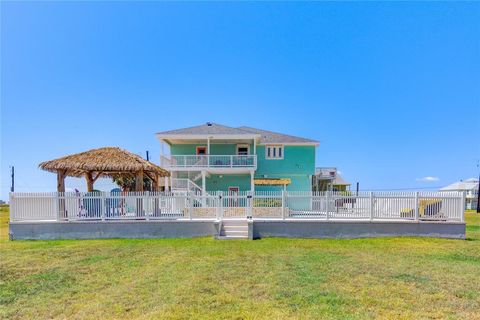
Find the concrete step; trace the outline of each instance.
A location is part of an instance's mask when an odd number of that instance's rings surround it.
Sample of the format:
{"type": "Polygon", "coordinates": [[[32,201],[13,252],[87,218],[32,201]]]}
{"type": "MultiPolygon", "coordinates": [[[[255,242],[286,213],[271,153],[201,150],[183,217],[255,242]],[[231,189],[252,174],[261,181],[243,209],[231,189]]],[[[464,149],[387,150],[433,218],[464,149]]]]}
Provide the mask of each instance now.
{"type": "Polygon", "coordinates": [[[244,226],[248,227],[248,223],[247,221],[243,219],[244,220],[223,220],[222,223],[223,226],[244,226]]]}
{"type": "Polygon", "coordinates": [[[228,226],[223,225],[222,228],[224,228],[226,230],[248,230],[248,225],[243,226],[239,226],[235,225],[234,226],[230,225],[226,225],[228,226]]]}
{"type": "Polygon", "coordinates": [[[248,239],[248,221],[245,219],[228,219],[222,221],[220,234],[217,238],[221,240],[242,239],[248,239]]]}
{"type": "Polygon", "coordinates": [[[248,239],[248,236],[222,236],[222,235],[217,238],[219,240],[237,240],[248,239]]]}
{"type": "Polygon", "coordinates": [[[225,234],[233,234],[231,235],[238,234],[244,234],[248,235],[248,230],[222,230],[221,235],[222,233],[225,234]]]}

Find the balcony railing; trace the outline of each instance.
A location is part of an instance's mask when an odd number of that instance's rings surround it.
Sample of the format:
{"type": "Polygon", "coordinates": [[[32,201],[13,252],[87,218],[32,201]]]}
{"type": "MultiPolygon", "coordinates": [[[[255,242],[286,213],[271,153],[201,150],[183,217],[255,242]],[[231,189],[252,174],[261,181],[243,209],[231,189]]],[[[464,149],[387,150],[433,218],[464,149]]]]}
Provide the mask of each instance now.
{"type": "Polygon", "coordinates": [[[257,165],[257,160],[256,155],[172,155],[170,158],[162,157],[162,165],[168,168],[251,168],[255,169],[257,165]]]}

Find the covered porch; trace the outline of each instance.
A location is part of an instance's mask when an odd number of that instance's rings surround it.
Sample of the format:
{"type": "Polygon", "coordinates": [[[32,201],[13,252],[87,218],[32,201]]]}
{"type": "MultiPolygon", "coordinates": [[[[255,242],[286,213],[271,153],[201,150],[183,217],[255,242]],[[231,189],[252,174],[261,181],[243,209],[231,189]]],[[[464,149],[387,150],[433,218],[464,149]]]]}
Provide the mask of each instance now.
{"type": "Polygon", "coordinates": [[[171,171],[184,171],[207,170],[213,173],[225,173],[232,170],[238,172],[242,170],[249,169],[256,170],[257,166],[257,158],[256,153],[257,145],[260,135],[242,133],[241,135],[229,134],[201,135],[180,135],[156,134],[160,142],[161,160],[161,165],[171,171]]]}

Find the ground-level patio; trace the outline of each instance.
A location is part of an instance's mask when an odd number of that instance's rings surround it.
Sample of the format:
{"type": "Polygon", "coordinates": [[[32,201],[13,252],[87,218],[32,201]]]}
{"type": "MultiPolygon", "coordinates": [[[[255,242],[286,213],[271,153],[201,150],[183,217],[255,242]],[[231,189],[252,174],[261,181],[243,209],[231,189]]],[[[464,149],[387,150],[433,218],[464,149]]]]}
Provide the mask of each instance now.
{"type": "Polygon", "coordinates": [[[327,237],[350,238],[378,236],[432,236],[452,238],[465,238],[464,208],[465,202],[464,194],[425,192],[421,193],[369,192],[349,193],[341,192],[263,192],[225,193],[220,191],[203,195],[181,192],[115,192],[63,193],[14,193],[10,194],[12,239],[98,238],[125,237],[183,237],[214,236],[218,238],[244,238],[279,237],[322,238],[327,237]]]}

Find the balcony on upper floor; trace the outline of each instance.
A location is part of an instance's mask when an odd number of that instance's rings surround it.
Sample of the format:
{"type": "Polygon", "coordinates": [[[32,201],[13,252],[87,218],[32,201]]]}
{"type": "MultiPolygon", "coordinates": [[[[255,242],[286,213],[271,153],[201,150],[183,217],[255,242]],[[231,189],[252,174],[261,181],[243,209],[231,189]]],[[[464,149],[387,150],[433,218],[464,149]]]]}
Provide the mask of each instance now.
{"type": "Polygon", "coordinates": [[[161,156],[161,165],[168,170],[173,171],[197,171],[206,170],[214,172],[214,171],[223,172],[221,171],[235,172],[256,170],[257,166],[257,156],[253,154],[254,155],[179,155],[161,156]]]}

